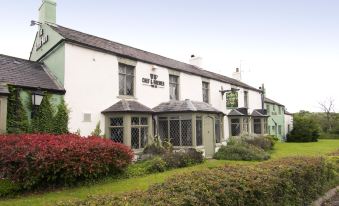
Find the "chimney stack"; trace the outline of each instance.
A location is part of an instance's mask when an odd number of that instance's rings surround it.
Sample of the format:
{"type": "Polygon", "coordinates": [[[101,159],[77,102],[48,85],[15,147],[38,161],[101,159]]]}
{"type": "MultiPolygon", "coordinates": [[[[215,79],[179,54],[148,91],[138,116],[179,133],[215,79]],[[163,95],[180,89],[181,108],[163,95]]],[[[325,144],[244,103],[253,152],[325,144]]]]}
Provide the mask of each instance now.
{"type": "Polygon", "coordinates": [[[241,79],[241,72],[239,68],[236,68],[236,70],[233,74],[233,76],[232,74],[233,78],[239,81],[241,81],[242,77],[241,79]]]}
{"type": "Polygon", "coordinates": [[[194,56],[196,55],[191,55],[191,57],[189,61],[190,64],[195,66],[199,68],[202,68],[202,57],[194,56]]]}
{"type": "Polygon", "coordinates": [[[42,4],[39,9],[39,22],[42,23],[46,23],[46,22],[55,24],[56,22],[56,0],[42,0],[42,4]]]}

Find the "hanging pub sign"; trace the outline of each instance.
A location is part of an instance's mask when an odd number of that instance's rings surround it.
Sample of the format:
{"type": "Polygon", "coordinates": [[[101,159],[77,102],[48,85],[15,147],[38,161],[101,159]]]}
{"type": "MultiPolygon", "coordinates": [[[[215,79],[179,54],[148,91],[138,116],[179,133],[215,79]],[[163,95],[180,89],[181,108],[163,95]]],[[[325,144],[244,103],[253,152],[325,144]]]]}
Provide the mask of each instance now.
{"type": "Polygon", "coordinates": [[[238,106],[238,92],[234,91],[227,93],[226,94],[226,107],[229,108],[237,108],[238,106]]]}
{"type": "Polygon", "coordinates": [[[156,79],[158,79],[158,75],[154,74],[150,74],[150,78],[142,78],[142,83],[146,85],[148,85],[154,88],[163,87],[164,87],[165,84],[164,81],[160,81],[156,79]]]}
{"type": "Polygon", "coordinates": [[[46,35],[44,34],[44,30],[41,28],[40,27],[38,34],[37,41],[35,45],[35,47],[36,51],[42,47],[42,46],[48,42],[48,37],[49,39],[48,35],[46,35]]]}

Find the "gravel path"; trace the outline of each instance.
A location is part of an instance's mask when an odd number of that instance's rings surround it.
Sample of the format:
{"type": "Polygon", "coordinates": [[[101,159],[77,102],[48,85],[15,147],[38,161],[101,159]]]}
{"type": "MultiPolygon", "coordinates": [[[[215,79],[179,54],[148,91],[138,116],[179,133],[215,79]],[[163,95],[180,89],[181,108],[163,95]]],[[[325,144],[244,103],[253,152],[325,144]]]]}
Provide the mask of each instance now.
{"type": "Polygon", "coordinates": [[[336,195],[329,200],[323,203],[322,206],[339,206],[339,191],[337,191],[336,195]]]}

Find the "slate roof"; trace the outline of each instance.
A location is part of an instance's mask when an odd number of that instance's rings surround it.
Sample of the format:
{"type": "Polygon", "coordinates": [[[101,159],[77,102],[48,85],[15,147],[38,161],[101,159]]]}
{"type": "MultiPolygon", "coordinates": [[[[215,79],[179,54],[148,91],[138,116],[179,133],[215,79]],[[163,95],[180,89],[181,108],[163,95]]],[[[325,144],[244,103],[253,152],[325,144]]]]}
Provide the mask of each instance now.
{"type": "Polygon", "coordinates": [[[264,102],[272,104],[275,104],[281,106],[285,106],[273,100],[266,97],[265,96],[264,102]]]}
{"type": "Polygon", "coordinates": [[[287,111],[284,111],[284,114],[289,115],[293,115],[293,114],[287,111]]]}
{"type": "Polygon", "coordinates": [[[0,83],[0,95],[8,95],[9,93],[9,91],[7,85],[3,84],[0,83]]]}
{"type": "Polygon", "coordinates": [[[235,79],[231,78],[212,72],[202,69],[190,64],[185,63],[152,53],[135,48],[95,36],[64,27],[59,25],[55,25],[49,24],[51,28],[67,40],[67,41],[94,48],[119,55],[125,57],[127,57],[141,61],[173,69],[179,71],[196,75],[216,80],[233,85],[241,87],[260,92],[261,90],[248,85],[235,79]]]}
{"type": "Polygon", "coordinates": [[[255,111],[254,109],[251,115],[251,116],[256,117],[268,117],[267,112],[264,108],[264,110],[262,109],[255,109],[255,111]]]}
{"type": "Polygon", "coordinates": [[[0,54],[0,82],[11,85],[23,87],[28,88],[39,88],[52,91],[64,93],[65,91],[62,86],[58,84],[56,80],[54,80],[51,74],[49,74],[44,65],[40,63],[0,54]]]}
{"type": "Polygon", "coordinates": [[[182,101],[174,101],[164,102],[153,108],[154,113],[168,113],[187,112],[199,112],[214,113],[218,113],[223,114],[223,112],[216,109],[209,104],[204,102],[193,101],[189,100],[186,100],[182,101]]]}
{"type": "Polygon", "coordinates": [[[226,116],[248,116],[248,109],[246,108],[235,108],[237,109],[232,109],[228,115],[226,116]]]}
{"type": "Polygon", "coordinates": [[[104,113],[123,112],[127,113],[130,112],[149,113],[153,113],[153,110],[146,106],[136,101],[132,100],[124,100],[124,99],[114,104],[110,107],[103,111],[101,112],[104,113]]]}

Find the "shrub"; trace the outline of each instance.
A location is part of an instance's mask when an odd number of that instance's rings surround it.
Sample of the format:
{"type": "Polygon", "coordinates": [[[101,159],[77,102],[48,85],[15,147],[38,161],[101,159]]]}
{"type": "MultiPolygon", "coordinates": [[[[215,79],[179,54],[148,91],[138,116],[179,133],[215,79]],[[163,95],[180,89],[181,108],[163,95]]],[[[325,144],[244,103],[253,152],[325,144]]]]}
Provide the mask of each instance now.
{"type": "Polygon", "coordinates": [[[20,187],[16,184],[10,181],[11,180],[4,179],[0,179],[0,197],[2,197],[16,194],[20,189],[20,187]]]}
{"type": "Polygon", "coordinates": [[[155,136],[151,144],[146,145],[146,146],[143,151],[143,154],[152,156],[157,155],[162,155],[168,152],[172,152],[172,147],[171,143],[167,142],[168,141],[163,141],[157,136],[155,136]]]}
{"type": "Polygon", "coordinates": [[[0,136],[0,173],[3,178],[10,180],[18,184],[24,189],[30,189],[39,187],[58,186],[73,185],[81,181],[92,180],[105,176],[117,173],[123,170],[132,161],[133,155],[132,151],[127,147],[121,144],[115,143],[111,140],[94,137],[83,138],[74,134],[62,135],[35,134],[33,135],[7,135],[0,136]]]}
{"type": "Polygon", "coordinates": [[[184,150],[183,150],[172,153],[167,153],[162,157],[163,159],[166,163],[167,168],[179,168],[186,167],[191,165],[198,164],[203,162],[203,157],[202,152],[200,152],[192,148],[184,150]]]}
{"type": "Polygon", "coordinates": [[[124,175],[129,178],[132,177],[144,176],[145,175],[155,173],[162,172],[166,171],[166,164],[164,160],[160,157],[158,156],[151,159],[150,159],[139,161],[129,166],[128,167],[124,175]]]}
{"type": "Polygon", "coordinates": [[[333,172],[322,158],[314,157],[301,157],[297,158],[287,158],[279,160],[267,162],[256,165],[236,165],[213,169],[193,172],[189,174],[184,174],[173,177],[161,184],[154,185],[144,192],[137,192],[129,193],[119,196],[106,195],[104,196],[94,196],[82,201],[72,201],[59,203],[59,206],[102,205],[115,205],[119,206],[132,205],[138,206],[145,205],[152,205],[156,206],[169,205],[173,206],[186,205],[193,205],[202,206],[206,205],[215,206],[223,205],[227,206],[236,205],[242,206],[249,205],[253,206],[266,205],[307,205],[319,195],[323,192],[324,184],[333,179],[333,172]]]}
{"type": "Polygon", "coordinates": [[[307,117],[298,115],[300,116],[294,116],[294,122],[293,129],[287,136],[287,141],[290,142],[315,142],[317,141],[319,136],[320,128],[316,121],[314,119],[307,117]]]}
{"type": "Polygon", "coordinates": [[[256,146],[266,151],[271,150],[272,150],[274,146],[276,141],[270,136],[257,136],[259,137],[248,138],[244,139],[245,142],[252,145],[256,146]]]}
{"type": "Polygon", "coordinates": [[[160,157],[157,157],[153,158],[153,159],[149,161],[149,164],[147,168],[147,172],[150,173],[164,172],[166,169],[166,162],[160,157]]]}
{"type": "MultiPolygon", "coordinates": [[[[56,134],[65,134],[69,133],[68,129],[69,117],[69,110],[63,98],[62,98],[60,103],[57,107],[57,112],[54,117],[53,128],[53,133],[56,134]]],[[[93,134],[92,136],[94,136],[93,134]]]]}
{"type": "Polygon", "coordinates": [[[250,144],[244,143],[239,143],[231,145],[223,146],[222,146],[214,156],[215,159],[230,160],[243,160],[247,161],[254,160],[265,160],[269,159],[270,156],[262,149],[250,144]]]}

